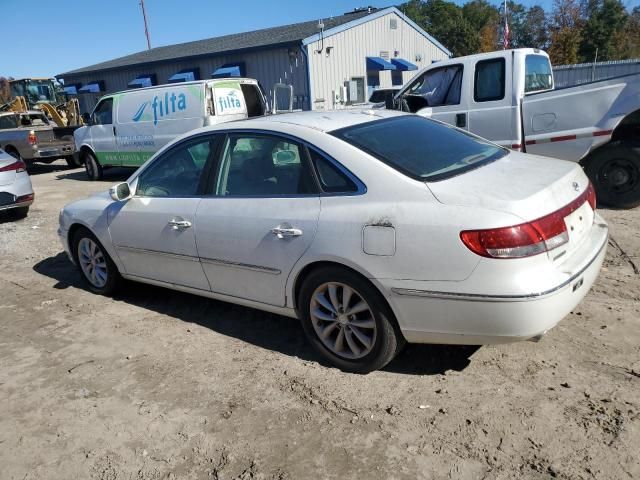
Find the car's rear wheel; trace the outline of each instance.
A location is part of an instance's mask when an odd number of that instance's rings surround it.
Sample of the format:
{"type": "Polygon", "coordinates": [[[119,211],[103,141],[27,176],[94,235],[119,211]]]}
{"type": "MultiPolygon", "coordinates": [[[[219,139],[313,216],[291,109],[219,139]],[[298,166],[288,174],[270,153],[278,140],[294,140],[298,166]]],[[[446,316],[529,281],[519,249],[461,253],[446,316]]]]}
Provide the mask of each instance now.
{"type": "Polygon", "coordinates": [[[116,290],[121,280],[120,275],[115,265],[104,248],[95,236],[87,228],[80,228],[74,235],[73,240],[74,252],[76,263],[82,275],[90,290],[101,295],[110,295],[116,290]]]}
{"type": "Polygon", "coordinates": [[[589,158],[585,170],[594,185],[598,202],[604,205],[620,208],[632,208],[640,205],[640,144],[635,145],[627,141],[618,141],[607,145],[595,151],[589,158]]]}
{"type": "Polygon", "coordinates": [[[404,343],[404,339],[398,329],[393,315],[381,294],[365,279],[352,271],[336,267],[329,267],[315,270],[305,279],[300,291],[299,308],[305,333],[314,348],[329,362],[342,370],[357,373],[366,373],[382,368],[393,359],[404,343]]]}
{"type": "Polygon", "coordinates": [[[84,157],[85,159],[85,168],[88,179],[93,181],[97,180],[101,180],[103,176],[103,169],[95,156],[92,152],[86,152],[84,157]]]}

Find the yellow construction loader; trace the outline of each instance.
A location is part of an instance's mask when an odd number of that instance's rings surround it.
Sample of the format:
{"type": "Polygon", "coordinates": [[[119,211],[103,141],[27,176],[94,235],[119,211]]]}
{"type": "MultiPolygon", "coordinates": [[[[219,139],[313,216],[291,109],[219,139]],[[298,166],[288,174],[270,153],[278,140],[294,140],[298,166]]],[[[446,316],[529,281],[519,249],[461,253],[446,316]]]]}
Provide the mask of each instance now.
{"type": "Polygon", "coordinates": [[[77,98],[67,95],[60,84],[55,80],[47,78],[25,78],[10,81],[11,96],[12,100],[4,105],[0,105],[0,111],[6,111],[25,112],[29,110],[42,110],[51,121],[61,128],[70,127],[78,127],[83,125],[77,98]]]}

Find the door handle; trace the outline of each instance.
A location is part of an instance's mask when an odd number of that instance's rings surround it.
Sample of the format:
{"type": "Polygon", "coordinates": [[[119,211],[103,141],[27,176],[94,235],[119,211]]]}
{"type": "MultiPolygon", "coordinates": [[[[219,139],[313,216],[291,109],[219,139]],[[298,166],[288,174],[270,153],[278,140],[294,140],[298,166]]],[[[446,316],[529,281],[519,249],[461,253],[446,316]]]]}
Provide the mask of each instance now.
{"type": "Polygon", "coordinates": [[[183,230],[192,226],[192,222],[182,219],[182,220],[173,218],[175,219],[173,219],[169,220],[168,225],[170,225],[173,230],[183,230]]]}
{"type": "Polygon", "coordinates": [[[303,234],[302,230],[286,226],[279,226],[271,229],[271,233],[275,235],[280,239],[300,236],[303,234]]]}
{"type": "Polygon", "coordinates": [[[116,136],[117,136],[116,128],[114,124],[113,129],[113,135],[116,136]]]}
{"type": "Polygon", "coordinates": [[[466,113],[459,113],[457,114],[456,115],[456,127],[463,128],[467,127],[466,126],[466,113]]]}

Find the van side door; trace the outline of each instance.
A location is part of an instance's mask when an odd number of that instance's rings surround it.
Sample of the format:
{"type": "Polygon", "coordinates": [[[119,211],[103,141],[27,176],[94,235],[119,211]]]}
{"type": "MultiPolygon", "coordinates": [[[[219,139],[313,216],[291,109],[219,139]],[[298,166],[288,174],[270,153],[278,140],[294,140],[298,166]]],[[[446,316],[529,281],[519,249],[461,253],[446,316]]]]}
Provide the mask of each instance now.
{"type": "Polygon", "coordinates": [[[96,106],[91,116],[90,134],[91,144],[98,160],[101,165],[114,166],[120,166],[121,164],[116,140],[113,110],[114,100],[111,96],[101,100],[96,106]]]}

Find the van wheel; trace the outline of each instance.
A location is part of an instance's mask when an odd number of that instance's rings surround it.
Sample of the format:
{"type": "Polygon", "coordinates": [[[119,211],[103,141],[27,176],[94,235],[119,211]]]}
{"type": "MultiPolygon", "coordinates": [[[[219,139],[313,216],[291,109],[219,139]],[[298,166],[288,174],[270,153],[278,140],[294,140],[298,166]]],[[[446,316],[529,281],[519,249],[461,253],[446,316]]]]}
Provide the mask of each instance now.
{"type": "Polygon", "coordinates": [[[298,305],[304,331],[312,346],[330,363],[344,371],[356,373],[368,373],[383,367],[392,360],[404,345],[405,341],[395,322],[395,318],[381,295],[368,281],[352,271],[335,267],[327,267],[313,272],[305,280],[301,288],[298,305]]]}
{"type": "Polygon", "coordinates": [[[103,179],[103,169],[93,153],[91,152],[85,152],[85,168],[88,179],[94,181],[103,179]]]}
{"type": "Polygon", "coordinates": [[[634,144],[629,141],[618,141],[609,144],[597,150],[591,155],[585,168],[586,173],[594,185],[598,202],[605,205],[617,208],[629,209],[640,205],[640,144],[634,144]]]}

